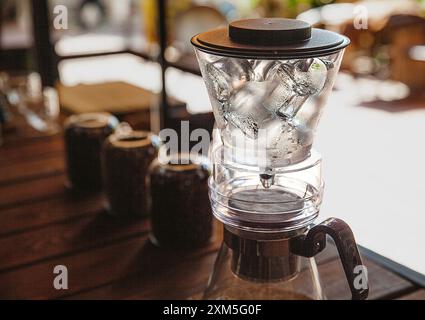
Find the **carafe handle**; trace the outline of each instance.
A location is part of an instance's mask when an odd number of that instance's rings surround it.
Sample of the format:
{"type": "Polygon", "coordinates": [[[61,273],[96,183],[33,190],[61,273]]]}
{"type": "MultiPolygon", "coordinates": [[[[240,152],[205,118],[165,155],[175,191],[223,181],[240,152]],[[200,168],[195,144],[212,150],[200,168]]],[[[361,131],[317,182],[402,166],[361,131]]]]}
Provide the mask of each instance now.
{"type": "Polygon", "coordinates": [[[355,279],[358,275],[356,271],[358,266],[363,266],[354,236],[349,226],[342,220],[335,218],[329,218],[320,224],[313,226],[305,235],[295,238],[292,248],[293,253],[306,257],[312,257],[326,248],[326,235],[331,236],[335,243],[340,257],[347,280],[349,285],[353,300],[362,300],[367,298],[368,294],[368,284],[365,289],[355,285],[355,279]]]}

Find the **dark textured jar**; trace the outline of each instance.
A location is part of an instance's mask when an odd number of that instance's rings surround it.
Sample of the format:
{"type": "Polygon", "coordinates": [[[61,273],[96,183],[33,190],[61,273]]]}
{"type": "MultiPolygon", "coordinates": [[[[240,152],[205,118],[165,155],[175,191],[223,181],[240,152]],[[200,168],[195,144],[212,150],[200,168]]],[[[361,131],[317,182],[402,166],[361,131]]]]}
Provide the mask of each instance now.
{"type": "Polygon", "coordinates": [[[100,189],[102,185],[101,166],[101,148],[103,143],[108,136],[113,133],[118,124],[118,120],[112,115],[108,113],[89,113],[70,116],[66,121],[64,127],[64,133],[68,180],[67,184],[71,189],[79,191],[95,191],[100,189]]]}
{"type": "Polygon", "coordinates": [[[151,201],[151,240],[157,245],[161,247],[172,247],[187,248],[198,247],[208,243],[212,233],[212,219],[211,208],[208,193],[208,182],[209,173],[206,164],[191,161],[187,164],[161,164],[158,158],[151,165],[149,178],[151,201]]]}
{"type": "Polygon", "coordinates": [[[147,204],[147,193],[145,180],[148,173],[149,164],[156,158],[157,150],[152,141],[152,133],[141,131],[132,131],[125,134],[116,133],[108,137],[103,146],[102,155],[103,180],[107,201],[107,206],[110,213],[115,215],[136,217],[147,215],[148,211],[147,204]]]}

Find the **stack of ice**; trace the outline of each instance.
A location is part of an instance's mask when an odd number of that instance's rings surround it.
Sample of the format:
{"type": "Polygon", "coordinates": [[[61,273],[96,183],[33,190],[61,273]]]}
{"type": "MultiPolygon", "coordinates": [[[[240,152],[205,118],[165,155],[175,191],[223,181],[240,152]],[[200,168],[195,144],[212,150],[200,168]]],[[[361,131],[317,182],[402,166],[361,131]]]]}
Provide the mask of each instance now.
{"type": "Polygon", "coordinates": [[[258,132],[262,129],[267,130],[267,141],[261,141],[270,149],[275,149],[287,154],[295,151],[303,145],[308,129],[296,116],[307,100],[314,95],[319,95],[325,85],[329,69],[333,68],[333,63],[319,58],[312,58],[280,61],[272,60],[254,60],[230,58],[221,58],[205,65],[203,70],[206,74],[208,90],[216,113],[216,118],[219,128],[230,134],[235,130],[239,130],[247,137],[255,140],[262,139],[258,132]]]}

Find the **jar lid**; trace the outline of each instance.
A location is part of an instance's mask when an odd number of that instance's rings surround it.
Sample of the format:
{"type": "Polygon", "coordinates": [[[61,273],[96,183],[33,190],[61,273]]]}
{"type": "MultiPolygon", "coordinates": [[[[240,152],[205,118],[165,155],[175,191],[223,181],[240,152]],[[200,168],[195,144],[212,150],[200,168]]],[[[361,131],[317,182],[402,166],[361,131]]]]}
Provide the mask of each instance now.
{"type": "Polygon", "coordinates": [[[174,153],[166,155],[162,153],[154,162],[155,166],[159,166],[168,171],[179,172],[190,172],[195,171],[201,168],[202,169],[209,170],[209,159],[204,156],[186,153],[174,153]]]}
{"type": "Polygon", "coordinates": [[[146,131],[132,131],[126,134],[116,133],[109,136],[107,140],[110,144],[116,148],[125,149],[130,149],[143,148],[152,144],[151,139],[151,134],[146,131]]]}
{"type": "Polygon", "coordinates": [[[222,56],[227,56],[239,58],[254,58],[267,59],[316,57],[331,54],[339,51],[346,47],[351,42],[348,38],[337,33],[321,29],[313,28],[306,22],[300,20],[279,18],[263,18],[259,19],[252,19],[238,20],[233,22],[227,27],[212,30],[198,34],[191,39],[191,43],[200,50],[205,52],[222,56]]]}
{"type": "Polygon", "coordinates": [[[99,112],[95,113],[88,113],[76,114],[69,117],[65,122],[64,127],[74,127],[88,129],[96,129],[103,128],[109,126],[115,127],[118,125],[118,121],[116,117],[109,113],[105,112],[99,112]]]}

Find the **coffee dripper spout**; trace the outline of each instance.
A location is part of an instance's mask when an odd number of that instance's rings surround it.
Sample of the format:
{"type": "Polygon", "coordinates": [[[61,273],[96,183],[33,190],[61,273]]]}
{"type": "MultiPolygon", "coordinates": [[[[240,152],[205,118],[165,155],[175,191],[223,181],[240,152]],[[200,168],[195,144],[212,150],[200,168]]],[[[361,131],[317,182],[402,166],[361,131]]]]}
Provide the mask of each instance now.
{"type": "Polygon", "coordinates": [[[268,189],[274,184],[274,180],[275,174],[272,169],[266,168],[267,169],[263,170],[263,173],[260,173],[260,179],[261,183],[264,188],[268,189]]]}

